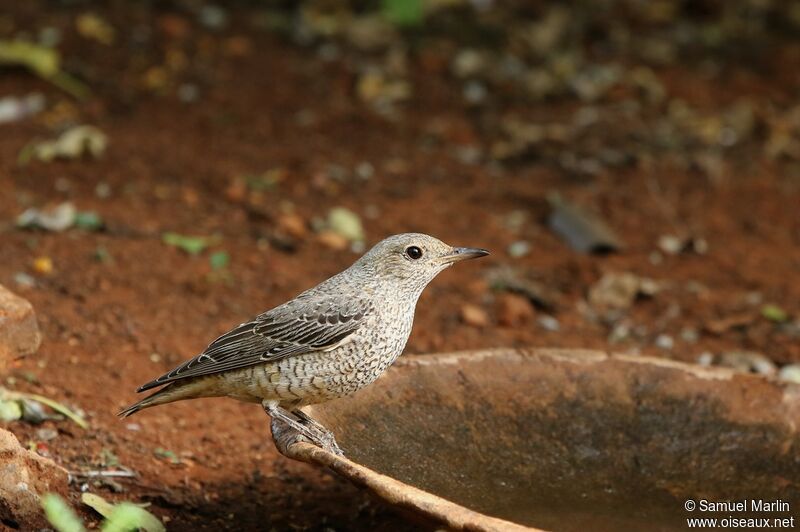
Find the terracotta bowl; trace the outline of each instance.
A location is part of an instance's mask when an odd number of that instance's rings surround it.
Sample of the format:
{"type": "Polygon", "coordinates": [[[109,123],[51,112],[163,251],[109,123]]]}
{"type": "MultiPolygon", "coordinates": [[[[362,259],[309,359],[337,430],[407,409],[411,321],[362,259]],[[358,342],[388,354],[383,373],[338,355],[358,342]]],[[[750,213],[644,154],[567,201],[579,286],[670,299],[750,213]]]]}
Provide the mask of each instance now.
{"type": "MultiPolygon", "coordinates": [[[[500,350],[403,357],[374,385],[348,398],[309,408],[308,413],[334,432],[347,458],[335,456],[308,443],[282,444],[276,439],[286,456],[330,468],[388,502],[436,525],[465,530],[522,530],[537,528],[559,531],[608,530],[686,530],[686,517],[725,517],[729,515],[685,510],[686,501],[783,500],[794,510],[800,508],[800,387],[722,368],[708,368],[652,358],[570,350],[500,350]]],[[[787,516],[783,513],[761,514],[761,518],[787,516]]]]}

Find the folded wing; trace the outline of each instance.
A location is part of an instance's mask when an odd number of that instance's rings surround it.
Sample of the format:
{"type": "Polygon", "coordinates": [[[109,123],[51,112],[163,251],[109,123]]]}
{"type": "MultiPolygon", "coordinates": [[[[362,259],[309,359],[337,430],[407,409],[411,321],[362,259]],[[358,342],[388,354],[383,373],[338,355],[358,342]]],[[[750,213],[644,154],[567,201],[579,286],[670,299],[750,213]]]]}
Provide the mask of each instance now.
{"type": "Polygon", "coordinates": [[[247,367],[287,357],[317,351],[324,351],[339,345],[358,330],[372,310],[372,306],[367,301],[357,298],[344,299],[330,296],[311,298],[298,298],[258,316],[254,320],[243,323],[216,339],[199,355],[158,378],[140,387],[137,391],[143,391],[185,378],[209,375],[247,367]]]}

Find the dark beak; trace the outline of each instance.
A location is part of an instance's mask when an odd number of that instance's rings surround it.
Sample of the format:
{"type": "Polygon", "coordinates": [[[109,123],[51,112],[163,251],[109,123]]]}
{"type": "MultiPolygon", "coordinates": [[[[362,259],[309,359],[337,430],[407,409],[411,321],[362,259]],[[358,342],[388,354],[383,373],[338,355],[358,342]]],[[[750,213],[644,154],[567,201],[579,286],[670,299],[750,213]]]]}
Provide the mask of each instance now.
{"type": "Polygon", "coordinates": [[[477,248],[455,247],[451,253],[443,257],[443,261],[448,264],[449,264],[465,260],[477,258],[489,255],[489,251],[481,248],[477,248]]]}

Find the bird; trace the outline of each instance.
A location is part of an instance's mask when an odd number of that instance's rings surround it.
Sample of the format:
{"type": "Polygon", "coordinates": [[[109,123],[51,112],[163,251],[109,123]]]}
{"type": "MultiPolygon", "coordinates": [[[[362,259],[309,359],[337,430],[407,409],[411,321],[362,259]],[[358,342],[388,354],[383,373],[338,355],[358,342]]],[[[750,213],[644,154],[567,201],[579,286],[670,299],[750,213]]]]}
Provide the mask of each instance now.
{"type": "Polygon", "coordinates": [[[246,402],[259,403],[271,418],[285,423],[311,442],[342,455],[332,433],[299,409],[349,395],[374,382],[403,352],[411,331],[417,302],[425,287],[441,272],[458,262],[489,255],[486,249],[449,246],[437,238],[421,233],[405,233],[388,237],[378,243],[346,269],[284,303],[233,328],[210,343],[202,353],[138,388],[137,393],[161,387],[158,391],[122,410],[118,415],[124,418],[150,407],[187,399],[210,397],[228,397],[246,402]]]}

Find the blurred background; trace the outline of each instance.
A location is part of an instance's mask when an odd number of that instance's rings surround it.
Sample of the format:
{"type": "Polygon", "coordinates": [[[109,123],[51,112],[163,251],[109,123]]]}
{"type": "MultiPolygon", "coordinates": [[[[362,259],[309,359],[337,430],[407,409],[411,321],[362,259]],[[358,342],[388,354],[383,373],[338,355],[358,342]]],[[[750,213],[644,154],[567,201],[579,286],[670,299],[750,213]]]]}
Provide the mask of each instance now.
{"type": "Polygon", "coordinates": [[[276,457],[263,415],[253,406],[218,400],[192,401],[118,421],[114,412],[134,399],[134,388],[198,352],[217,334],[340,271],[387,234],[420,230],[454,245],[486,247],[490,258],[444,273],[421,298],[407,354],[509,346],[594,348],[724,366],[800,381],[800,51],[800,3],[775,0],[617,0],[569,1],[422,0],[273,2],[1,0],[0,22],[0,283],[34,303],[45,338],[40,354],[18,364],[2,385],[55,397],[86,413],[93,430],[84,433],[64,423],[13,424],[19,439],[71,469],[123,464],[137,471],[137,479],[98,487],[112,499],[146,501],[176,529],[398,529],[404,522],[339,479],[276,457]]]}

